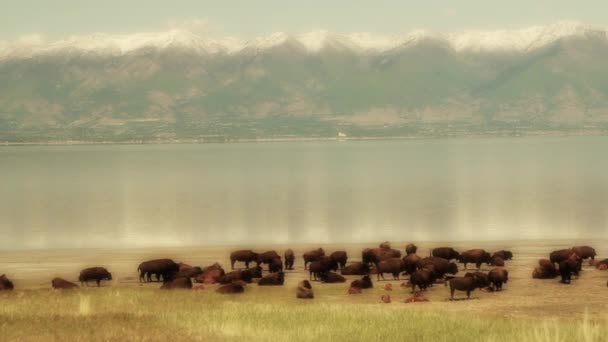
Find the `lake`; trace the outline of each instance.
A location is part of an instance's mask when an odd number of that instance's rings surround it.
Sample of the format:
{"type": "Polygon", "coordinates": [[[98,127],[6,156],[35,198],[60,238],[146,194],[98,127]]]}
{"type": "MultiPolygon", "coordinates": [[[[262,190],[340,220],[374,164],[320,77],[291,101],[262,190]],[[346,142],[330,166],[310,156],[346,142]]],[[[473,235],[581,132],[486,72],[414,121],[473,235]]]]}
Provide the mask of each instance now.
{"type": "Polygon", "coordinates": [[[246,245],[298,243],[349,243],[389,240],[464,240],[605,238],[608,231],[608,137],[575,137],[480,138],[397,140],[200,144],[29,146],[0,146],[0,249],[17,249],[100,247],[135,247],[197,245],[246,245]]]}

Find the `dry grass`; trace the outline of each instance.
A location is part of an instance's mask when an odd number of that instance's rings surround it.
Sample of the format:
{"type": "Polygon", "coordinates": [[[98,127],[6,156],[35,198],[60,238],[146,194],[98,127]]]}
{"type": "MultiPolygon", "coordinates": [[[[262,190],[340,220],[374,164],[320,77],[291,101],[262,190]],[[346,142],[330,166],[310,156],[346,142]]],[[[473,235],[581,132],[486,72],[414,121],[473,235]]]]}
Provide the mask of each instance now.
{"type": "MultiPolygon", "coordinates": [[[[223,296],[213,292],[213,285],[199,291],[116,288],[84,289],[71,292],[48,290],[17,291],[0,295],[0,335],[3,341],[97,341],[186,341],[190,340],[211,341],[374,341],[379,340],[394,341],[602,341],[608,332],[604,320],[527,320],[492,316],[482,317],[474,313],[456,315],[425,304],[407,304],[395,302],[389,305],[381,304],[323,303],[320,298],[310,301],[299,301],[294,298],[292,289],[260,288],[254,285],[241,295],[223,296]],[[289,292],[290,296],[282,295],[289,292]]],[[[330,296],[336,289],[317,291],[321,297],[330,296]]]]}

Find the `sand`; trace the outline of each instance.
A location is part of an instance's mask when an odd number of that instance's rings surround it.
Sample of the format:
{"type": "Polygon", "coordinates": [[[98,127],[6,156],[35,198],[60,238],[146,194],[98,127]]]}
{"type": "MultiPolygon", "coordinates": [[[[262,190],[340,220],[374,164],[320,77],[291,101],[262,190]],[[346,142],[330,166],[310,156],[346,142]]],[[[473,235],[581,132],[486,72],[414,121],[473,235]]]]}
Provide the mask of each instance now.
{"type": "MultiPolygon", "coordinates": [[[[505,268],[509,271],[509,281],[502,292],[492,292],[474,291],[471,300],[449,301],[449,289],[440,284],[434,286],[424,294],[431,302],[411,304],[401,302],[410,295],[409,288],[399,287],[408,279],[392,280],[390,275],[386,275],[387,280],[378,282],[373,274],[375,289],[358,296],[347,295],[348,283],[358,276],[347,276],[348,282],[344,284],[322,284],[314,281],[313,286],[334,289],[319,297],[315,301],[340,302],[357,304],[378,303],[385,283],[391,283],[394,291],[388,292],[394,301],[391,305],[424,305],[454,312],[469,312],[510,317],[538,318],[543,317],[580,317],[587,314],[591,317],[605,318],[608,307],[608,271],[600,271],[584,262],[581,276],[568,285],[560,284],[558,278],[546,280],[531,279],[532,271],[540,258],[547,258],[551,251],[576,245],[589,245],[595,248],[599,259],[608,258],[608,240],[527,240],[523,241],[511,241],[413,242],[419,247],[418,254],[422,257],[429,255],[430,247],[452,246],[458,250],[483,248],[492,252],[501,249],[512,250],[515,259],[506,262],[505,268]]],[[[308,272],[303,269],[302,252],[322,246],[326,252],[345,249],[349,256],[349,262],[360,261],[362,248],[378,246],[379,242],[371,242],[366,244],[320,245],[293,245],[197,247],[110,249],[86,249],[11,251],[0,252],[0,274],[4,273],[14,281],[17,290],[33,290],[50,287],[50,280],[54,277],[60,277],[76,282],[80,269],[93,266],[104,266],[113,273],[114,280],[105,285],[115,287],[160,287],[159,283],[140,284],[138,279],[137,266],[142,261],[155,258],[166,257],[195,266],[207,266],[217,261],[230,271],[229,253],[234,250],[250,248],[256,251],[275,250],[282,255],[285,248],[292,248],[296,254],[295,270],[286,272],[286,285],[275,290],[293,292],[298,282],[303,279],[308,279],[308,272]]],[[[407,241],[392,242],[392,247],[403,251],[407,241]]],[[[474,265],[468,265],[469,270],[463,270],[463,265],[459,263],[460,275],[473,270],[474,265]]],[[[482,265],[482,271],[489,271],[493,266],[482,265]]],[[[457,297],[464,298],[465,293],[457,293],[457,297]]],[[[237,263],[237,267],[244,267],[243,263],[237,263]]]]}

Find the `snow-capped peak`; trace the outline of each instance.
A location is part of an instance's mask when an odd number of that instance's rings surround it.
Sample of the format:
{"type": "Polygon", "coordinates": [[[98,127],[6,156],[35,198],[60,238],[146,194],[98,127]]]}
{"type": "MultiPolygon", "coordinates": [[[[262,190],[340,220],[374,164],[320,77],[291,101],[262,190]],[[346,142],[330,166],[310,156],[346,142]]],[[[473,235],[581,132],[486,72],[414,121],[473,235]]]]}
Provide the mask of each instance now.
{"type": "Polygon", "coordinates": [[[163,32],[140,33],[125,35],[111,35],[100,33],[88,35],[71,36],[54,42],[48,42],[37,35],[24,36],[13,41],[0,41],[0,58],[17,57],[29,57],[40,54],[59,53],[65,50],[120,55],[145,48],[169,49],[174,48],[186,49],[200,54],[237,53],[244,50],[258,52],[291,42],[300,45],[310,53],[318,53],[328,47],[335,47],[355,52],[380,53],[399,47],[412,47],[424,41],[438,41],[458,52],[465,51],[481,52],[500,51],[511,51],[524,52],[545,46],[565,37],[584,37],[590,34],[607,37],[607,28],[588,25],[576,22],[564,21],[551,25],[530,27],[517,30],[470,31],[451,33],[441,33],[423,30],[414,31],[404,35],[385,35],[366,33],[339,34],[326,31],[316,31],[292,36],[286,33],[280,32],[248,40],[231,37],[216,39],[201,36],[185,30],[171,30],[163,32]]]}

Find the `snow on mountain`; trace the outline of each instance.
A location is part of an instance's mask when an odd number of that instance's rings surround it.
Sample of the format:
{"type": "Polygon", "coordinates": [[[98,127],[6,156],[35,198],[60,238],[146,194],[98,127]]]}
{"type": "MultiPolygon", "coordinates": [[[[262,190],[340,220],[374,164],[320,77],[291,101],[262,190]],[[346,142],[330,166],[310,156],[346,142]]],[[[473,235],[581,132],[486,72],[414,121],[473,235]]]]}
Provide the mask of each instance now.
{"type": "Polygon", "coordinates": [[[60,53],[66,51],[90,52],[103,54],[120,55],[145,48],[169,49],[174,48],[188,49],[200,54],[237,53],[245,50],[258,52],[291,42],[302,46],[310,53],[317,53],[327,47],[346,49],[356,52],[373,52],[380,53],[399,47],[411,47],[423,41],[440,41],[458,52],[470,51],[475,52],[507,51],[525,52],[545,46],[565,37],[585,37],[592,34],[608,38],[607,28],[582,24],[575,22],[560,22],[552,25],[537,26],[516,30],[470,31],[451,33],[440,33],[428,31],[414,31],[407,34],[394,36],[365,33],[339,34],[325,31],[317,31],[293,36],[286,33],[279,32],[246,41],[241,39],[230,37],[215,39],[200,36],[185,30],[172,30],[164,32],[139,33],[127,35],[118,35],[96,34],[76,36],[53,42],[48,42],[35,35],[28,36],[9,42],[0,40],[0,59],[26,57],[44,54],[60,53]]]}

